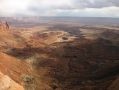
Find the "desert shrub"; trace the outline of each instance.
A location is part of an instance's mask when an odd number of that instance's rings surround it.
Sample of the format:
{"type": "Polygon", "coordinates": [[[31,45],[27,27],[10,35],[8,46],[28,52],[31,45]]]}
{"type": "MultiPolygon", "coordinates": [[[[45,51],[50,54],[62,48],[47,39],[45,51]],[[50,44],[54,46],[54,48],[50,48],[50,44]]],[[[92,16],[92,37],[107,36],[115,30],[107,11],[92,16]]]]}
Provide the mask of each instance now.
{"type": "Polygon", "coordinates": [[[30,75],[23,75],[22,77],[23,85],[25,90],[36,90],[36,82],[34,77],[30,75]]]}

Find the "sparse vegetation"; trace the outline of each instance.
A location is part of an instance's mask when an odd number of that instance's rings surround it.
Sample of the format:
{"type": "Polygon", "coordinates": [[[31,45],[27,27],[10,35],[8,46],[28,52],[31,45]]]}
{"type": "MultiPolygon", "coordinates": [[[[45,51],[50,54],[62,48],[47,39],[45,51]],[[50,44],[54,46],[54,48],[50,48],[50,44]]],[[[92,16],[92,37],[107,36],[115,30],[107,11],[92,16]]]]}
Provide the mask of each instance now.
{"type": "Polygon", "coordinates": [[[23,75],[22,77],[23,83],[23,87],[24,85],[25,90],[36,90],[36,85],[37,85],[34,77],[30,75],[23,75]]]}

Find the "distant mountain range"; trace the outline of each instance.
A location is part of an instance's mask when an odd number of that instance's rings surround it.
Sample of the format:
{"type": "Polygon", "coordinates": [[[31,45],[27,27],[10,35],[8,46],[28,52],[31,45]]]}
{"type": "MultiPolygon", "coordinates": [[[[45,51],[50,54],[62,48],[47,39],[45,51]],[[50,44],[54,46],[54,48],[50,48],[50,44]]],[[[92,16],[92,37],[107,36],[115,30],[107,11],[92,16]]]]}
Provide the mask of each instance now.
{"type": "Polygon", "coordinates": [[[0,20],[3,21],[9,21],[7,22],[13,26],[22,27],[22,26],[26,27],[31,26],[37,26],[43,24],[41,25],[45,24],[44,25],[59,23],[60,24],[64,23],[69,24],[79,24],[83,25],[81,24],[86,25],[108,25],[115,26],[119,25],[119,18],[115,18],[99,17],[0,17],[0,20]]]}

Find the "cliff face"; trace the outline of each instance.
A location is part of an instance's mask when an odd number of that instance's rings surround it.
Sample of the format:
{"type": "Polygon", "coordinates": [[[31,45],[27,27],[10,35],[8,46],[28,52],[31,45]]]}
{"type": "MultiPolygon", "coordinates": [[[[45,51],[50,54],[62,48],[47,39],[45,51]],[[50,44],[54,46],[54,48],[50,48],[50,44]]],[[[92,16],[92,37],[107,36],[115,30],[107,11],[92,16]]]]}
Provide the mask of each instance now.
{"type": "MultiPolygon", "coordinates": [[[[16,74],[17,76],[16,72],[17,74],[17,69],[19,68],[14,68],[20,64],[16,62],[18,61],[14,59],[16,58],[13,58],[0,52],[0,90],[24,90],[23,86],[21,86],[21,85],[17,83],[17,80],[20,78],[15,77],[16,76],[12,74],[16,74]],[[14,79],[16,78],[16,80],[14,79]]],[[[8,23],[6,22],[4,23],[0,22],[0,51],[4,51],[2,50],[5,49],[5,48],[13,46],[17,44],[17,42],[16,42],[14,37],[11,32],[10,32],[8,23]]]]}

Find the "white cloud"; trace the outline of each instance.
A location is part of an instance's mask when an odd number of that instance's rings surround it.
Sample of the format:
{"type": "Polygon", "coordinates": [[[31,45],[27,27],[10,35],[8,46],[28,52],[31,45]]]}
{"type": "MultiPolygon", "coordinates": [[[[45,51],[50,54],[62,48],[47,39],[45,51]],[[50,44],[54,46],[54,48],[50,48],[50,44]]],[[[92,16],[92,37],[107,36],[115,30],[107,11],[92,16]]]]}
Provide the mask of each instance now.
{"type": "Polygon", "coordinates": [[[22,16],[26,15],[31,16],[89,16],[94,17],[92,16],[109,17],[119,17],[119,4],[118,0],[0,0],[0,16],[22,16]]]}
{"type": "Polygon", "coordinates": [[[29,12],[27,10],[29,2],[28,1],[28,0],[25,1],[25,0],[24,1],[20,0],[11,0],[7,1],[9,0],[3,0],[5,1],[1,1],[0,4],[0,14],[3,15],[8,16],[13,15],[19,13],[25,13],[26,11],[29,12]]]}
{"type": "Polygon", "coordinates": [[[86,17],[119,17],[119,12],[118,14],[119,10],[119,7],[115,7],[113,6],[111,7],[97,8],[90,8],[80,9],[66,10],[58,9],[56,12],[58,13],[55,15],[60,15],[60,16],[64,15],[69,16],[73,16],[86,17]]]}

